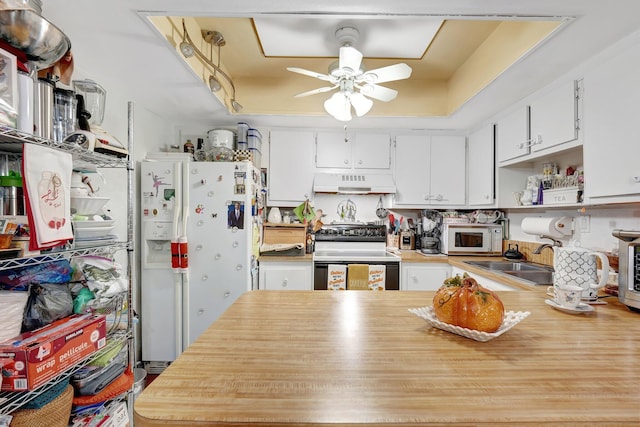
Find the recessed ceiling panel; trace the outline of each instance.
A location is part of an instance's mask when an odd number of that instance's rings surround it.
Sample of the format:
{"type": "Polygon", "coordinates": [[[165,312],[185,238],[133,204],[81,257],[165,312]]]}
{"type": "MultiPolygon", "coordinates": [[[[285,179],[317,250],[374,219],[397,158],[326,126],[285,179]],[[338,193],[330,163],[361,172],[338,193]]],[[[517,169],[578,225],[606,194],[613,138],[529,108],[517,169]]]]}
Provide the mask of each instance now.
{"type": "Polygon", "coordinates": [[[388,19],[383,18],[325,17],[306,16],[293,18],[286,16],[282,17],[258,17],[253,20],[265,57],[336,57],[340,46],[335,34],[336,30],[343,27],[355,27],[359,34],[354,46],[368,58],[415,59],[421,59],[442,24],[443,19],[423,17],[407,17],[388,19]]]}

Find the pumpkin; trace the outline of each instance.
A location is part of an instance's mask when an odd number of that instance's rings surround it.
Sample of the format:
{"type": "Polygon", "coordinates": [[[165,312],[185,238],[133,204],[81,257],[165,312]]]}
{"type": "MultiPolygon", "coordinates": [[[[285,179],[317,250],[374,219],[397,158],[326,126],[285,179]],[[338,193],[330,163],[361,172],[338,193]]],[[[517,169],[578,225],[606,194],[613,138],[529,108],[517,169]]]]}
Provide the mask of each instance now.
{"type": "Polygon", "coordinates": [[[458,274],[454,277],[446,279],[443,284],[436,292],[433,299],[433,309],[438,320],[450,324],[470,329],[487,332],[494,332],[500,328],[504,318],[504,305],[498,296],[492,291],[479,285],[476,280],[465,273],[462,278],[458,274]]]}

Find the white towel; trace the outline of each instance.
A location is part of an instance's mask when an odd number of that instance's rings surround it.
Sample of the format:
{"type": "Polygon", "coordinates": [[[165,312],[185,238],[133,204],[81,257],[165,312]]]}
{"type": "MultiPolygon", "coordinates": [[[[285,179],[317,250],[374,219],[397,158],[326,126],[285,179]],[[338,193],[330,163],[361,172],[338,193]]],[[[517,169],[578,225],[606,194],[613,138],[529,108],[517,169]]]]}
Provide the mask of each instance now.
{"type": "Polygon", "coordinates": [[[330,264],[328,265],[327,288],[329,290],[346,290],[347,266],[343,265],[330,264]]]}
{"type": "Polygon", "coordinates": [[[369,290],[385,290],[386,269],[386,265],[369,265],[369,277],[368,286],[369,290]]]}
{"type": "Polygon", "coordinates": [[[70,220],[70,186],[72,170],[72,154],[33,144],[23,144],[22,171],[27,211],[30,227],[30,235],[29,250],[39,250],[61,245],[74,238],[70,220]]]}

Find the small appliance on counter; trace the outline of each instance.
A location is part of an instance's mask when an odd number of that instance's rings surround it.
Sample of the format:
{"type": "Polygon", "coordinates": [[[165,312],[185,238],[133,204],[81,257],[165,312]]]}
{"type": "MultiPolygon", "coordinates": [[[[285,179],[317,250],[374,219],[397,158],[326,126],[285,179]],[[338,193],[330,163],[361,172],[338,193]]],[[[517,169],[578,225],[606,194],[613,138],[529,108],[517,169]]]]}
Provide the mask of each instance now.
{"type": "Polygon", "coordinates": [[[630,310],[640,313],[640,230],[627,230],[615,229],[612,233],[613,236],[619,239],[619,251],[618,292],[619,301],[627,306],[630,310]]]}
{"type": "Polygon", "coordinates": [[[104,118],[106,99],[106,91],[97,83],[91,80],[74,80],[72,83],[80,108],[75,115],[78,122],[78,130],[69,134],[64,138],[64,142],[76,144],[90,151],[115,156],[120,158],[128,156],[128,151],[125,147],[115,136],[111,135],[100,127],[104,118]],[[89,130],[85,129],[88,121],[89,126],[89,130]]]}
{"type": "Polygon", "coordinates": [[[508,249],[504,252],[503,257],[510,260],[522,260],[524,259],[524,255],[523,253],[519,251],[519,245],[515,243],[515,248],[512,248],[512,244],[508,244],[508,249]]]}
{"type": "Polygon", "coordinates": [[[420,250],[423,254],[439,254],[440,250],[442,223],[443,219],[441,213],[435,210],[423,210],[420,218],[418,222],[419,237],[418,235],[420,250]]]}

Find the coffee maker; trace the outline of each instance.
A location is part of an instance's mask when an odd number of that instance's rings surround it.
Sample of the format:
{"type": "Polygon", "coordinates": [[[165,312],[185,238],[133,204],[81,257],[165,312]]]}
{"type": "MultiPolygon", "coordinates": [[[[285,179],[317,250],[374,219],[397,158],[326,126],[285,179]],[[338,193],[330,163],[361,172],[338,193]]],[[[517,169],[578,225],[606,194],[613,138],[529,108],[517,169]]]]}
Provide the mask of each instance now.
{"type": "Polygon", "coordinates": [[[435,210],[423,210],[418,224],[420,247],[420,251],[424,254],[440,254],[441,233],[443,220],[441,213],[435,210]]]}

